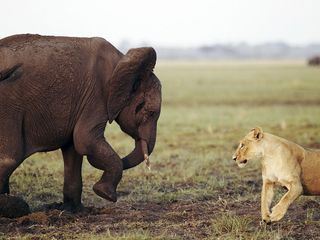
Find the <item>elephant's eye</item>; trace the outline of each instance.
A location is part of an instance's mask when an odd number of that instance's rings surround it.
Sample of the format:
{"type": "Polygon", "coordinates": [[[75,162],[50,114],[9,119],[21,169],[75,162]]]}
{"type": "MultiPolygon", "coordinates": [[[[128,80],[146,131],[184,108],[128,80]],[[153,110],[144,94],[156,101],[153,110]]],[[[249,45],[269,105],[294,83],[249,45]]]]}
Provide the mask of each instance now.
{"type": "Polygon", "coordinates": [[[149,114],[150,117],[154,117],[156,114],[156,112],[152,111],[150,111],[149,114]]]}
{"type": "Polygon", "coordinates": [[[139,104],[136,108],[135,113],[137,113],[144,107],[145,103],[144,100],[143,102],[139,104]]]}

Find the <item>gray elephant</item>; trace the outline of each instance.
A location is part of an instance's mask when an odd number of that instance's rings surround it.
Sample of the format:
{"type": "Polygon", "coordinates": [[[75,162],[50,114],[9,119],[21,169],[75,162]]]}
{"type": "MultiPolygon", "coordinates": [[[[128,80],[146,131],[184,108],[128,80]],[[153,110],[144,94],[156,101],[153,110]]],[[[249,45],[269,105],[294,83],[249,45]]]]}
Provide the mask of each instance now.
{"type": "Polygon", "coordinates": [[[52,151],[60,148],[63,154],[64,164],[64,206],[73,209],[78,209],[81,205],[82,181],[81,172],[83,155],[86,155],[90,164],[96,168],[104,171],[102,177],[93,187],[96,194],[113,202],[117,201],[116,187],[121,179],[123,170],[133,167],[146,160],[153,150],[156,139],[157,123],[161,108],[161,86],[160,82],[153,72],[156,61],[156,54],[153,48],[144,48],[130,49],[125,56],[108,42],[101,38],[91,38],[55,37],[26,34],[11,36],[0,40],[0,194],[9,193],[9,177],[25,158],[36,152],[52,151]],[[121,129],[135,140],[135,148],[129,155],[121,159],[104,138],[105,125],[115,120],[121,129]]]}

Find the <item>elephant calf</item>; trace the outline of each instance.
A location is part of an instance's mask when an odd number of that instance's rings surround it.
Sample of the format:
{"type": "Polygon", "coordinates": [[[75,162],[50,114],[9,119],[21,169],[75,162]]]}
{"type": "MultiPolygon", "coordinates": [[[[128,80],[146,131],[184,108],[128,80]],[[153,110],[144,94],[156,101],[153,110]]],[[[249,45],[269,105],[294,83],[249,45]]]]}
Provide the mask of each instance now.
{"type": "Polygon", "coordinates": [[[116,188],[121,179],[123,170],[136,166],[149,156],[153,150],[156,139],[157,122],[160,114],[161,104],[161,83],[152,72],[156,62],[156,54],[153,48],[144,48],[130,49],[125,56],[108,42],[101,38],[91,38],[55,37],[26,34],[11,36],[0,40],[0,194],[9,193],[9,178],[12,173],[27,157],[36,152],[52,151],[60,148],[63,154],[64,164],[64,205],[72,209],[76,209],[81,206],[82,181],[81,172],[83,156],[86,155],[90,164],[96,168],[104,171],[102,177],[93,187],[96,194],[113,202],[117,201],[116,188]],[[129,155],[121,159],[104,138],[104,132],[107,122],[111,123],[114,119],[122,130],[135,140],[135,148],[129,155]]]}

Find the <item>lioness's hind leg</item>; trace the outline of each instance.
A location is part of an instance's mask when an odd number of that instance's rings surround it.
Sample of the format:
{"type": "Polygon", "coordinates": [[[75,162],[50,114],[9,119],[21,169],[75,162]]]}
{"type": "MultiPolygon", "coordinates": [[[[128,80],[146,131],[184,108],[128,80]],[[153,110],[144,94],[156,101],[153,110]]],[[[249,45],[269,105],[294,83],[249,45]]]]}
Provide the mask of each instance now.
{"type": "Polygon", "coordinates": [[[297,181],[292,182],[288,182],[288,183],[284,185],[288,188],[288,192],[284,195],[278,203],[279,204],[275,205],[272,209],[272,212],[270,216],[270,219],[272,222],[281,220],[282,219],[291,203],[296,199],[302,194],[303,190],[301,183],[298,179],[297,181]]]}

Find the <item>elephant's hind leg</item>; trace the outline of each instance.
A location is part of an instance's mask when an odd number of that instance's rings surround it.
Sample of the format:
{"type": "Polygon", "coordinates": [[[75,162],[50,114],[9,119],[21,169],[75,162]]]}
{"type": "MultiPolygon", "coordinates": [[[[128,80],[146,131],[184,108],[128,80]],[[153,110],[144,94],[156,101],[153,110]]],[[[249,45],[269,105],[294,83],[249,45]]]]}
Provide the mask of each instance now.
{"type": "MultiPolygon", "coordinates": [[[[7,114],[7,119],[0,119],[0,179],[0,194],[10,193],[9,184],[9,179],[11,175],[18,166],[23,162],[24,158],[24,141],[22,135],[21,137],[21,132],[20,123],[15,121],[10,120],[10,116],[18,121],[19,116],[7,114]]],[[[1,111],[2,109],[0,108],[0,116],[5,113],[1,111]]]]}
{"type": "Polygon", "coordinates": [[[81,202],[82,186],[82,176],[81,172],[82,168],[83,157],[76,152],[74,148],[73,144],[66,147],[62,148],[63,157],[64,161],[64,179],[63,196],[64,206],[72,211],[78,211],[82,206],[81,202]]]}
{"type": "Polygon", "coordinates": [[[20,165],[21,161],[19,161],[13,158],[7,157],[1,157],[0,155],[0,194],[8,194],[10,193],[9,184],[9,179],[14,170],[20,165]]]}

